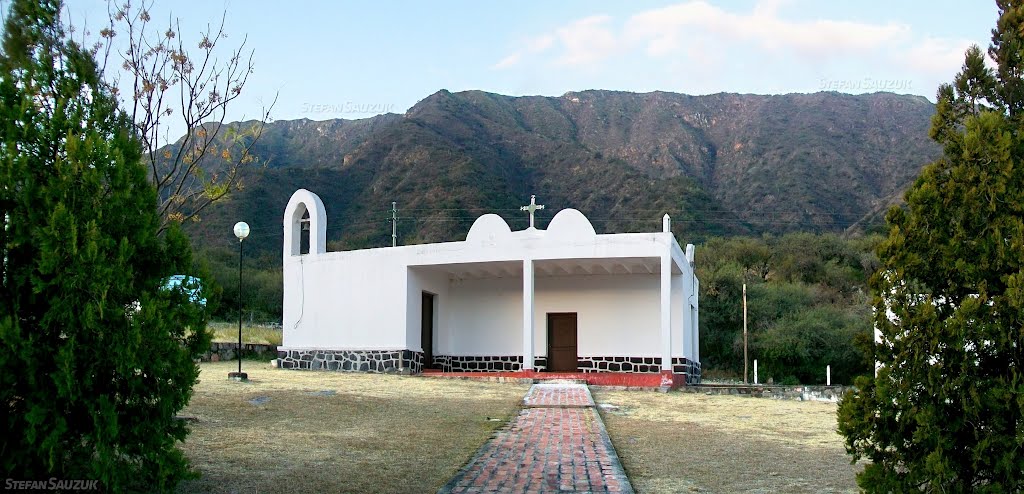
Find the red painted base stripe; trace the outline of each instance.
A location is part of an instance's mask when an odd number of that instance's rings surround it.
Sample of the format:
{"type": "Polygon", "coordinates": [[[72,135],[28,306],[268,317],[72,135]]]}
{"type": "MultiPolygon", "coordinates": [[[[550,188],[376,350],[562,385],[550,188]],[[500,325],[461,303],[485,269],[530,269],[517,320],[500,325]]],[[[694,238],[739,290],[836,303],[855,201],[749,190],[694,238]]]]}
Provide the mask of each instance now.
{"type": "Polygon", "coordinates": [[[669,371],[663,371],[659,373],[630,373],[608,372],[568,373],[559,373],[528,371],[490,372],[485,371],[475,372],[445,372],[434,370],[424,370],[422,375],[429,377],[472,378],[486,379],[499,378],[545,380],[579,380],[591,385],[606,386],[646,387],[657,388],[665,387],[675,389],[685,385],[686,378],[685,374],[676,374],[669,371]]]}

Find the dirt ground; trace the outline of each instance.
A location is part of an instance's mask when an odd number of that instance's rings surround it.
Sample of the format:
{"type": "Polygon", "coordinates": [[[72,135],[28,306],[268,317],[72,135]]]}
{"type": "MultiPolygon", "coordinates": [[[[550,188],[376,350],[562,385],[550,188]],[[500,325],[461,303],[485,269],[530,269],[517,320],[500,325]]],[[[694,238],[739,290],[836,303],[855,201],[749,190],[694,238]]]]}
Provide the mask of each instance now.
{"type": "Polygon", "coordinates": [[[243,370],[249,373],[250,383],[228,381],[227,373],[235,369],[236,362],[205,363],[191,403],[180,415],[197,419],[183,449],[203,478],[180,485],[177,492],[266,493],[286,492],[419,493],[434,492],[452,477],[493,433],[513,416],[528,386],[387,375],[293,371],[273,369],[267,363],[243,361],[243,370]]]}
{"type": "Polygon", "coordinates": [[[601,411],[607,430],[637,493],[716,492],[773,493],[777,492],[802,493],[858,492],[854,476],[863,467],[850,464],[850,459],[845,453],[841,436],[836,433],[836,405],[831,403],[792,401],[730,396],[714,396],[677,392],[672,393],[607,391],[594,390],[594,401],[617,406],[601,411]]]}

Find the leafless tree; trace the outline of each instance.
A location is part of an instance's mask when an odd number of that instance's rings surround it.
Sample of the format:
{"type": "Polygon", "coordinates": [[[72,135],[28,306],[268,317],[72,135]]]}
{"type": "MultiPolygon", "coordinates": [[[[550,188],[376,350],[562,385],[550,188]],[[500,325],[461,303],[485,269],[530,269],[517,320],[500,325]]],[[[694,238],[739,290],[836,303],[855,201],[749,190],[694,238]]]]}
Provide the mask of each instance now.
{"type": "Polygon", "coordinates": [[[93,49],[100,61],[104,75],[119,93],[123,107],[135,124],[150,168],[150,176],[158,191],[158,208],[162,219],[161,232],[171,224],[200,220],[200,214],[206,207],[242,186],[242,173],[247,167],[258,166],[258,162],[251,152],[270,119],[271,102],[253,122],[226,123],[228,107],[241,94],[254,67],[252,50],[247,50],[245,37],[238,47],[228,50],[226,59],[218,58],[227,35],[224,29],[227,13],[222,14],[219,25],[208,25],[195,41],[185,41],[179,20],[172,16],[165,29],[157,27],[150,14],[152,3],[144,1],[137,5],[128,0],[121,4],[108,0],[109,25],[102,29],[93,49]],[[172,141],[170,129],[185,133],[172,141]]]}

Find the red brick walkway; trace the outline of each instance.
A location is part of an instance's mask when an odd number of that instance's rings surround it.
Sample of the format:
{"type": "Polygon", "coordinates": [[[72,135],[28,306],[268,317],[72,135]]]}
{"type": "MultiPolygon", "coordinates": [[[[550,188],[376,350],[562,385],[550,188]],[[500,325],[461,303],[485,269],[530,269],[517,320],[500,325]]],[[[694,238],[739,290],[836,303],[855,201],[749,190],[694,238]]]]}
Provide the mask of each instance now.
{"type": "Polygon", "coordinates": [[[532,386],[524,398],[523,403],[525,407],[594,407],[594,403],[586,385],[551,383],[539,383],[532,386]]]}
{"type": "Polygon", "coordinates": [[[588,493],[633,493],[632,488],[622,468],[586,385],[576,384],[534,384],[524,399],[524,410],[477,452],[476,457],[447,484],[439,490],[439,494],[496,492],[509,493],[542,493],[565,492],[588,493]]]}

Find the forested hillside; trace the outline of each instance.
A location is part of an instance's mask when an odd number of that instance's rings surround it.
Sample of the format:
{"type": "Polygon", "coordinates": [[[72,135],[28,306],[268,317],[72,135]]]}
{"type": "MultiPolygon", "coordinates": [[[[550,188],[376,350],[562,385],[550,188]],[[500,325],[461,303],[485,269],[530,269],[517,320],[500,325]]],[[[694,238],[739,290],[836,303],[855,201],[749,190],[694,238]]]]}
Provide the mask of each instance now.
{"type": "Polygon", "coordinates": [[[518,210],[534,193],[547,208],[537,215],[540,229],[558,210],[569,207],[584,211],[601,233],[657,230],[663,213],[672,215],[673,231],[681,243],[697,243],[702,284],[702,356],[711,374],[735,375],[742,370],[740,290],[744,280],[749,288],[752,355],[759,359],[765,379],[811,382],[822,380],[824,365],[832,364],[837,383],[867,369],[851,342],[871,334],[865,282],[873,265],[872,238],[862,235],[879,228],[885,208],[900,201],[902,192],[939,151],[926,135],[934,106],[923,98],[883,93],[856,95],[827,93],[768,96],[727,94],[692,96],[669,93],[576,92],[557,97],[511,97],[476,91],[453,93],[439,90],[402,115],[383,115],[358,121],[284,121],[271,124],[251,151],[261,165],[247,170],[243,189],[205,211],[201,221],[186,225],[212,279],[219,282],[224,317],[237,305],[235,221],[246,220],[254,231],[246,243],[246,310],[257,320],[279,320],[281,299],[280,260],[283,209],[293,191],[305,187],[321,196],[328,211],[328,250],[390,246],[392,200],[398,204],[397,230],[400,244],[461,240],[479,214],[498,213],[515,229],[526,228],[527,217],[518,210]]]}

